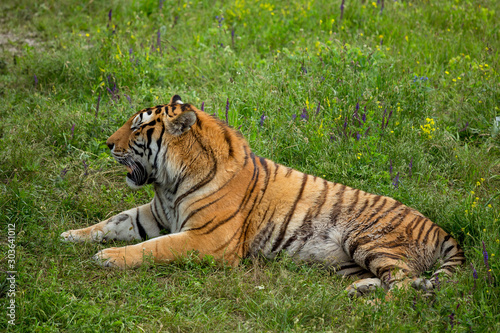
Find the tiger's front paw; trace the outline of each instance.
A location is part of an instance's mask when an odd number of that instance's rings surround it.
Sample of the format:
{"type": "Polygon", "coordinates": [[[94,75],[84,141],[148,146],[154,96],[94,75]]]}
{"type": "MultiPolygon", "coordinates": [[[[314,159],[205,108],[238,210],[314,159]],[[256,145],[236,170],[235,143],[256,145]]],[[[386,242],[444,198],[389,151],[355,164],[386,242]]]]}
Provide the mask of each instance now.
{"type": "Polygon", "coordinates": [[[60,240],[64,242],[81,242],[80,237],[79,237],[71,230],[69,231],[63,232],[60,236],[60,240]]]}
{"type": "Polygon", "coordinates": [[[125,246],[127,247],[114,248],[110,248],[104,249],[100,251],[91,258],[96,261],[97,264],[103,267],[107,267],[123,269],[128,268],[134,268],[139,266],[143,263],[142,252],[140,255],[135,252],[132,246],[125,246]]]}
{"type": "Polygon", "coordinates": [[[104,233],[100,230],[94,230],[92,231],[84,229],[80,229],[78,230],[71,230],[64,232],[60,236],[60,240],[64,242],[74,242],[76,243],[88,241],[97,242],[102,242],[104,239],[104,233]]]}

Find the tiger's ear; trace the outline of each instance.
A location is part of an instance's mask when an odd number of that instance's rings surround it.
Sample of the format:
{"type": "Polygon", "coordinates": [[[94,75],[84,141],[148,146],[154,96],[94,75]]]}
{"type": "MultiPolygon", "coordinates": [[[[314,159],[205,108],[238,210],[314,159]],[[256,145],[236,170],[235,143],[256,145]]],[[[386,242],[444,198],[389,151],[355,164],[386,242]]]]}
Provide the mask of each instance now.
{"type": "Polygon", "coordinates": [[[174,95],[171,99],[169,104],[183,104],[183,103],[180,96],[178,95],[174,95]]]}
{"type": "Polygon", "coordinates": [[[166,124],[167,122],[167,128],[169,132],[173,135],[178,136],[189,130],[196,121],[197,117],[195,111],[185,111],[171,119],[167,119],[166,124]]]}

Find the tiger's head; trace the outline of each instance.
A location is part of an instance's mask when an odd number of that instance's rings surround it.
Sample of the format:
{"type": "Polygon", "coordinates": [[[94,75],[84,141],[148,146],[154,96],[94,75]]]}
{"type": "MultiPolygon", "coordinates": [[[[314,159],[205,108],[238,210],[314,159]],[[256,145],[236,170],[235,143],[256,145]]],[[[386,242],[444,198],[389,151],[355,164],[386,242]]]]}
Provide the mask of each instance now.
{"type": "Polygon", "coordinates": [[[115,159],[127,168],[126,182],[132,189],[137,189],[147,184],[154,183],[161,186],[178,187],[180,182],[193,177],[203,178],[213,168],[231,170],[231,160],[241,160],[241,153],[236,153],[236,145],[240,146],[246,142],[241,135],[219,120],[199,110],[192,105],[183,103],[178,95],[174,95],[168,105],[160,105],[142,110],[130,117],[125,124],[109,137],[106,143],[115,159]]]}
{"type": "Polygon", "coordinates": [[[160,105],[142,110],[130,117],[125,124],[109,137],[106,143],[115,159],[127,168],[126,182],[132,189],[137,189],[147,184],[154,182],[162,175],[160,171],[159,164],[164,162],[162,155],[167,154],[168,143],[183,135],[197,121],[196,112],[191,105],[183,103],[178,95],[174,95],[168,105],[160,105]]]}

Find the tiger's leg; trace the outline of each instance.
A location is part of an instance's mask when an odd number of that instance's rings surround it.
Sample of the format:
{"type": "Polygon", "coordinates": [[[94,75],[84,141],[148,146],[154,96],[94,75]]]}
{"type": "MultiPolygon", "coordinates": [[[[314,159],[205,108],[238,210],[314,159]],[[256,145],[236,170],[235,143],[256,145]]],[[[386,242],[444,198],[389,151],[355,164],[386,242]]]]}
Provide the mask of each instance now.
{"type": "MultiPolygon", "coordinates": [[[[411,287],[425,291],[428,295],[433,288],[433,284],[428,280],[424,278],[417,278],[419,274],[405,262],[409,259],[404,260],[400,258],[394,257],[394,255],[383,252],[375,252],[365,258],[365,262],[369,262],[369,267],[372,272],[377,275],[381,286],[387,291],[386,300],[392,299],[392,291],[395,289],[407,290],[411,287]],[[375,258],[372,260],[367,260],[367,258],[375,258]]],[[[362,280],[354,283],[353,285],[363,285],[369,283],[369,281],[362,280]]],[[[363,288],[368,290],[371,288],[363,288]]]]}
{"type": "Polygon", "coordinates": [[[406,289],[411,286],[415,289],[424,291],[426,295],[430,295],[434,287],[433,283],[429,279],[421,278],[412,278],[400,271],[391,276],[391,274],[386,274],[384,278],[381,279],[377,278],[367,278],[358,280],[347,287],[348,295],[352,297],[365,295],[374,291],[375,289],[380,288],[388,289],[387,299],[391,299],[391,291],[395,288],[402,289],[406,289]],[[382,281],[389,281],[383,283],[382,281]]]}
{"type": "Polygon", "coordinates": [[[374,278],[363,279],[356,281],[347,288],[349,296],[359,296],[370,292],[380,287],[384,288],[390,294],[391,289],[396,288],[401,288],[405,289],[413,284],[417,288],[426,287],[425,279],[415,279],[416,273],[405,262],[405,261],[397,257],[392,254],[380,251],[375,251],[364,256],[364,262],[376,277],[374,278]]]}
{"type": "Polygon", "coordinates": [[[348,295],[352,297],[355,296],[361,296],[373,292],[376,288],[380,288],[382,284],[379,278],[376,278],[372,272],[366,270],[353,261],[347,261],[347,262],[340,263],[336,269],[336,273],[340,275],[347,276],[356,276],[361,279],[356,281],[347,287],[348,295]]]}
{"type": "Polygon", "coordinates": [[[128,268],[134,268],[140,266],[146,257],[150,257],[155,262],[169,262],[174,260],[179,257],[185,256],[191,251],[196,250],[199,256],[209,255],[213,256],[216,260],[223,260],[229,264],[236,265],[239,261],[239,257],[237,253],[226,252],[225,248],[217,249],[223,241],[223,237],[209,237],[202,235],[198,235],[190,231],[177,233],[166,235],[133,245],[103,249],[92,257],[100,265],[106,267],[114,267],[123,269],[128,268]]]}
{"type": "Polygon", "coordinates": [[[66,231],[61,234],[61,239],[66,242],[80,242],[89,241],[100,242],[108,240],[137,240],[156,237],[160,235],[160,231],[162,227],[156,220],[151,211],[151,204],[149,203],[139,207],[125,211],[106,220],[92,226],[86,228],[66,231]]]}

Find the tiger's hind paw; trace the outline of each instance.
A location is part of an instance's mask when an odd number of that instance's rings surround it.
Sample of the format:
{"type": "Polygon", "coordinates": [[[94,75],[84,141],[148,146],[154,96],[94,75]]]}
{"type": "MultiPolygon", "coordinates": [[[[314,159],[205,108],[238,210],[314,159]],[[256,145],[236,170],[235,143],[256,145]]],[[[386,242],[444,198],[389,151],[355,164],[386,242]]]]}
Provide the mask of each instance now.
{"type": "Polygon", "coordinates": [[[356,297],[368,294],[376,290],[376,289],[381,287],[381,280],[377,278],[365,278],[367,279],[362,279],[357,281],[353,283],[349,286],[347,288],[348,296],[352,297],[356,297]]]}
{"type": "Polygon", "coordinates": [[[428,279],[422,278],[418,278],[413,281],[411,285],[414,289],[419,290],[421,290],[425,292],[425,296],[432,296],[434,287],[434,284],[428,279]]]}

